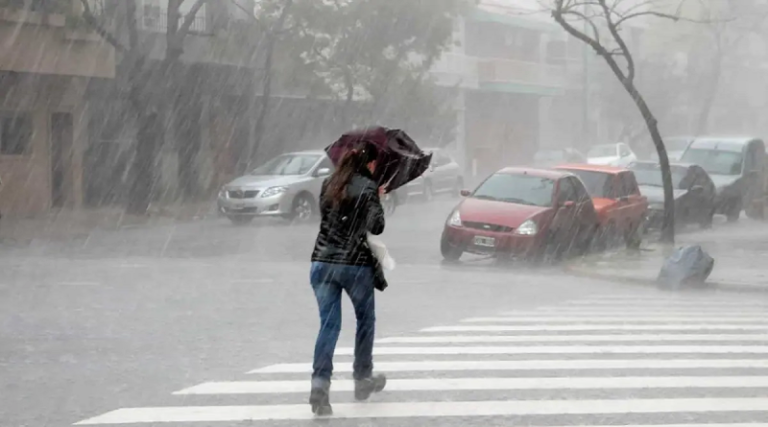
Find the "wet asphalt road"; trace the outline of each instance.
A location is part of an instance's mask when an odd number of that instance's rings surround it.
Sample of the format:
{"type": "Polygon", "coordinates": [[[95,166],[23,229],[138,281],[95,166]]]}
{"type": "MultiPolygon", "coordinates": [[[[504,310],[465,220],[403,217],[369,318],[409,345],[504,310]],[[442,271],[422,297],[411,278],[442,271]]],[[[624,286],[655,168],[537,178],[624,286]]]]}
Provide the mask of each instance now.
{"type": "MultiPolygon", "coordinates": [[[[448,425],[597,425],[768,422],[768,382],[759,382],[768,376],[768,302],[749,296],[718,294],[672,294],[568,277],[555,270],[497,270],[480,261],[457,266],[441,266],[437,242],[443,223],[455,201],[444,199],[429,205],[405,206],[390,219],[383,238],[400,265],[389,277],[391,287],[377,298],[377,350],[376,361],[391,375],[391,389],[364,405],[352,403],[351,393],[344,390],[348,372],[339,372],[333,397],[338,417],[328,424],[341,426],[448,425]],[[670,377],[688,377],[691,387],[676,386],[670,377]],[[596,384],[594,377],[623,379],[596,384]],[[661,344],[674,347],[665,351],[651,346],[661,344]],[[532,384],[509,381],[536,378],[532,384]],[[674,360],[690,360],[683,368],[674,360]],[[560,380],[548,388],[543,382],[560,380]]],[[[261,221],[247,227],[233,227],[224,220],[209,220],[178,226],[96,233],[64,244],[40,242],[28,247],[1,247],[0,270],[0,426],[64,426],[90,418],[94,424],[145,421],[134,425],[205,426],[264,425],[311,425],[319,422],[306,419],[304,384],[317,326],[316,308],[308,283],[308,258],[318,225],[291,227],[276,221],[261,221]],[[176,392],[208,382],[219,383],[213,391],[176,392]]],[[[346,301],[340,352],[353,343],[354,321],[346,301]]],[[[338,355],[338,369],[349,364],[350,356],[338,355]]]]}

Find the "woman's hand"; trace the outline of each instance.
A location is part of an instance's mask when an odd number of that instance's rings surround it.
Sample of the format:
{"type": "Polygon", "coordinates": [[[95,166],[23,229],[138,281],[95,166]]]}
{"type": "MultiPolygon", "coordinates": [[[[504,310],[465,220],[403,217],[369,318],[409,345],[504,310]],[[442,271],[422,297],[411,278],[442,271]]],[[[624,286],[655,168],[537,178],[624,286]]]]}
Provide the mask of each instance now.
{"type": "Polygon", "coordinates": [[[378,190],[378,193],[380,197],[386,194],[387,193],[387,189],[386,186],[380,186],[378,190]]]}

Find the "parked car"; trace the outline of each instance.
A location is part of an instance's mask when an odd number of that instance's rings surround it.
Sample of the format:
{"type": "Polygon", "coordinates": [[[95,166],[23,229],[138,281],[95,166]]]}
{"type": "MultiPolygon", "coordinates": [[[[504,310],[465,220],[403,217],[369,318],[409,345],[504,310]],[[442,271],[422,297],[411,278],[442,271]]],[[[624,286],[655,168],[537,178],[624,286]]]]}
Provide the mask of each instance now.
{"type": "MultiPolygon", "coordinates": [[[[715,198],[716,192],[714,183],[704,169],[697,165],[676,163],[670,164],[675,204],[675,222],[680,225],[694,223],[698,224],[703,228],[711,226],[715,208],[715,198]]],[[[664,195],[660,165],[655,162],[636,162],[629,167],[634,173],[640,188],[640,192],[648,199],[649,205],[646,223],[646,229],[653,229],[660,228],[663,220],[664,206],[664,195]]]]}
{"type": "Polygon", "coordinates": [[[581,182],[570,174],[556,171],[525,168],[504,168],[491,175],[472,192],[462,191],[465,198],[450,214],[445,224],[440,246],[443,257],[449,261],[457,261],[464,252],[537,260],[550,256],[557,259],[571,252],[582,252],[587,250],[597,228],[597,215],[589,195],[581,182]]]}
{"type": "Polygon", "coordinates": [[[558,164],[569,163],[587,163],[587,157],[573,148],[564,148],[562,149],[546,149],[537,151],[534,156],[534,165],[538,167],[551,167],[558,164]]]}
{"type": "MultiPolygon", "coordinates": [[[[334,167],[323,150],[287,153],[274,158],[245,175],[223,186],[218,195],[217,203],[220,213],[236,224],[247,224],[257,217],[280,217],[297,222],[308,222],[317,214],[319,196],[323,180],[332,173],[334,167]]],[[[398,193],[394,192],[383,196],[382,203],[387,214],[393,213],[398,203],[398,193]]]]}
{"type": "Polygon", "coordinates": [[[765,180],[765,162],[766,150],[764,142],[757,138],[722,138],[709,137],[698,138],[691,142],[681,158],[681,162],[700,165],[709,175],[716,188],[716,212],[725,215],[730,222],[737,221],[744,207],[751,207],[752,201],[762,197],[763,184],[765,180]]]}
{"type": "MultiPolygon", "coordinates": [[[[681,137],[671,137],[663,139],[664,145],[666,149],[668,158],[670,162],[679,162],[688,145],[696,138],[683,136],[681,137]]],[[[658,154],[654,148],[652,153],[649,158],[651,162],[659,162],[658,154]]]]}
{"type": "Polygon", "coordinates": [[[637,157],[628,145],[624,143],[617,143],[613,144],[596,145],[589,149],[587,153],[587,163],[597,165],[605,165],[610,166],[625,167],[631,163],[637,161],[637,157]]]}
{"type": "Polygon", "coordinates": [[[423,151],[433,153],[432,162],[428,170],[421,176],[404,187],[405,192],[408,198],[415,196],[423,197],[426,200],[431,200],[436,194],[445,193],[452,193],[458,196],[464,184],[464,180],[460,165],[449,155],[444,150],[440,149],[427,148],[423,151]]]}
{"type": "Polygon", "coordinates": [[[591,165],[563,165],[555,168],[560,171],[572,173],[580,179],[591,196],[598,218],[600,226],[596,243],[602,248],[613,246],[621,239],[629,247],[639,247],[642,229],[648,208],[648,200],[641,194],[633,172],[627,169],[609,166],[591,165]]]}

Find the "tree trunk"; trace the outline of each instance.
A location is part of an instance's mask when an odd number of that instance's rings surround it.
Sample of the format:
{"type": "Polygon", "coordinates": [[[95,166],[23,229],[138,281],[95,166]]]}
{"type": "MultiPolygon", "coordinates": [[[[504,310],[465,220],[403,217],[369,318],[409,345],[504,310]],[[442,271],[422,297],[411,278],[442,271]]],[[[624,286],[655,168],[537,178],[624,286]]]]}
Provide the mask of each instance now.
{"type": "Polygon", "coordinates": [[[674,195],[668,155],[658,128],[658,122],[643,98],[632,82],[625,79],[620,79],[625,89],[632,98],[641,113],[650,134],[658,155],[662,177],[662,181],[664,193],[664,214],[661,232],[661,241],[667,243],[674,243],[675,233],[674,195]]]}

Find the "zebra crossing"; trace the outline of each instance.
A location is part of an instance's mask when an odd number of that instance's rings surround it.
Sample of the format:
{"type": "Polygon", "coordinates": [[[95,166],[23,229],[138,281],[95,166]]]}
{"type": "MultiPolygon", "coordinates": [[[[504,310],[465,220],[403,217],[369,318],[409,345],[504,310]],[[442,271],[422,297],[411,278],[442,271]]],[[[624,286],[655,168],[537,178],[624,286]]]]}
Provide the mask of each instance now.
{"type": "MultiPolygon", "coordinates": [[[[491,316],[462,319],[453,325],[427,327],[411,335],[379,338],[374,351],[376,371],[388,374],[387,390],[362,403],[352,401],[352,347],[337,347],[331,397],[336,421],[352,423],[393,420],[399,425],[444,425],[454,419],[458,425],[524,425],[555,426],[582,425],[757,427],[768,427],[768,303],[741,297],[649,293],[595,296],[531,310],[502,312],[491,316]]],[[[253,369],[237,380],[206,382],[172,392],[179,405],[119,409],[81,421],[75,425],[135,424],[230,425],[253,421],[254,425],[298,425],[315,419],[307,403],[311,362],[279,363],[253,369]],[[208,398],[216,404],[194,406],[208,398]]]]}

